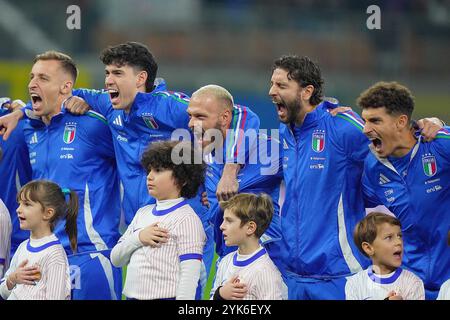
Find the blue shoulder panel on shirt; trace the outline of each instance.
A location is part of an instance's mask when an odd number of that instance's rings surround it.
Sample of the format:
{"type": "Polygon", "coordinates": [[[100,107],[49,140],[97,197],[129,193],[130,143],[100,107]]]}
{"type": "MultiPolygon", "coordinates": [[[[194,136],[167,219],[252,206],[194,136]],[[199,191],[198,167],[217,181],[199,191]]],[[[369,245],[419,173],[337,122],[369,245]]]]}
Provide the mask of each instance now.
{"type": "Polygon", "coordinates": [[[357,128],[362,131],[364,124],[359,116],[352,111],[347,111],[349,112],[340,113],[335,116],[338,118],[340,118],[350,123],[357,128]]]}
{"type": "Polygon", "coordinates": [[[104,116],[97,112],[90,110],[84,115],[94,118],[95,118],[101,121],[105,124],[108,125],[107,119],[104,116]]]}
{"type": "Polygon", "coordinates": [[[159,92],[150,93],[155,96],[159,96],[168,98],[172,98],[182,103],[187,105],[189,102],[189,97],[183,93],[177,92],[161,91],[157,91],[159,92]]]}

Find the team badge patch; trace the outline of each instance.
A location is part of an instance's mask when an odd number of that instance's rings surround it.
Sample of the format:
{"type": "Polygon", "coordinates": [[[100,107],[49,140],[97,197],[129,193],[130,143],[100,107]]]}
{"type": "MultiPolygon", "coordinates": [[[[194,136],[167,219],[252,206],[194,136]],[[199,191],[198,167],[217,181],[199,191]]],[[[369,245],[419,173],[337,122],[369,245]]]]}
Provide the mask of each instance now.
{"type": "Polygon", "coordinates": [[[312,148],[314,151],[319,153],[323,151],[325,146],[325,131],[323,130],[315,130],[312,135],[312,148]]]}
{"type": "Polygon", "coordinates": [[[430,177],[434,176],[437,172],[437,165],[435,156],[431,155],[426,156],[426,155],[422,157],[422,160],[423,168],[425,175],[426,175],[430,177]]]}
{"type": "Polygon", "coordinates": [[[145,114],[141,116],[146,125],[151,129],[158,129],[159,127],[158,123],[156,121],[151,114],[145,114]]]}
{"type": "Polygon", "coordinates": [[[76,132],[76,125],[74,124],[66,124],[64,132],[63,139],[66,144],[69,144],[73,142],[75,138],[76,132]]]}

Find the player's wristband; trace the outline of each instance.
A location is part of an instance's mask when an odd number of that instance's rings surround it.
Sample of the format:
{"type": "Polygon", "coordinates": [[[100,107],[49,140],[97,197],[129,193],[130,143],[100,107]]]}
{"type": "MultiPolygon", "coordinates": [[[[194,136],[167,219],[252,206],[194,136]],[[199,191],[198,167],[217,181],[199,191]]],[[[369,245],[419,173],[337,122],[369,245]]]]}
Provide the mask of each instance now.
{"type": "Polygon", "coordinates": [[[220,292],[219,294],[220,288],[223,286],[219,286],[215,292],[213,298],[213,300],[225,300],[221,295],[220,297],[220,292]]]}

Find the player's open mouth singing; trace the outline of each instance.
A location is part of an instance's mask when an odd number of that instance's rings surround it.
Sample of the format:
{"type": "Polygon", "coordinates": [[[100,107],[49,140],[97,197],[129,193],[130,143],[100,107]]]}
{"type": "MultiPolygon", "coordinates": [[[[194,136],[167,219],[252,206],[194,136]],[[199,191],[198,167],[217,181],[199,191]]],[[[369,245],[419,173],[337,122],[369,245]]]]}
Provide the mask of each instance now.
{"type": "Polygon", "coordinates": [[[40,95],[34,92],[30,92],[30,94],[32,101],[32,105],[33,107],[37,107],[42,103],[42,99],[40,95]]]}
{"type": "Polygon", "coordinates": [[[285,104],[276,102],[277,101],[273,101],[273,102],[276,106],[278,115],[281,119],[281,117],[285,117],[287,114],[287,108],[285,104]]]}
{"type": "Polygon", "coordinates": [[[120,94],[118,90],[114,89],[109,89],[107,90],[110,96],[110,101],[111,99],[112,104],[118,104],[118,102],[120,94]]]}
{"type": "Polygon", "coordinates": [[[382,140],[378,138],[369,138],[371,141],[375,151],[378,153],[381,153],[383,145],[382,140]]]}

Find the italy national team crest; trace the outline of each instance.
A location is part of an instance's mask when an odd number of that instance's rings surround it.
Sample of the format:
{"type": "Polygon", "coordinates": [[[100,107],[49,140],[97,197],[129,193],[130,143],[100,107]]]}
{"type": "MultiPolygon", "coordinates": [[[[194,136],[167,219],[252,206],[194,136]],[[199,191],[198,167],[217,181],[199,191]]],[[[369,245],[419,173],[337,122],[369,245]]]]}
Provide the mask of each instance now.
{"type": "Polygon", "coordinates": [[[321,152],[324,150],[325,144],[325,130],[315,130],[312,135],[312,149],[316,152],[321,152]]]}
{"type": "Polygon", "coordinates": [[[63,139],[66,144],[69,144],[73,142],[75,138],[76,132],[76,124],[68,123],[70,124],[66,124],[64,132],[63,139]]]}
{"type": "Polygon", "coordinates": [[[159,127],[158,123],[155,120],[151,114],[143,114],[142,117],[143,121],[144,121],[148,128],[153,129],[158,129],[159,127]]]}
{"type": "Polygon", "coordinates": [[[435,175],[437,171],[437,165],[435,156],[431,155],[426,155],[422,157],[422,161],[424,173],[428,176],[431,177],[435,175]]]}

